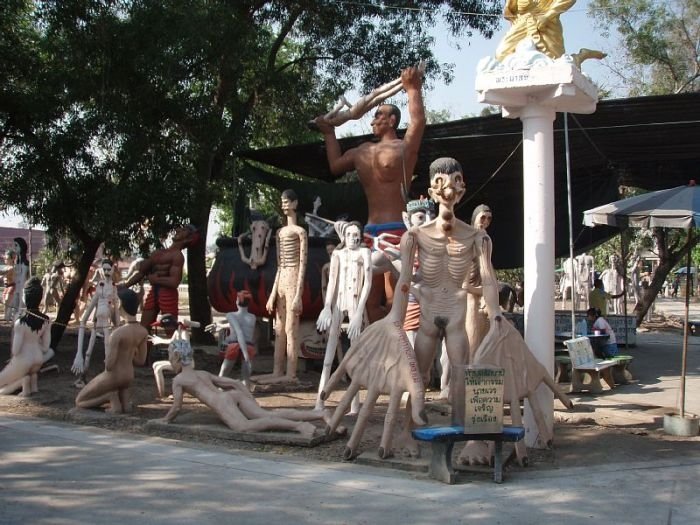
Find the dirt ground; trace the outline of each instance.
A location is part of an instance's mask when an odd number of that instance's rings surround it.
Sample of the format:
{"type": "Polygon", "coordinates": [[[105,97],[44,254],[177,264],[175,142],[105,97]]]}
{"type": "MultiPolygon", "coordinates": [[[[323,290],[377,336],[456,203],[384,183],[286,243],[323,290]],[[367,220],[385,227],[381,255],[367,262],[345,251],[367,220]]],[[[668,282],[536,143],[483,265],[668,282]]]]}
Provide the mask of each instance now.
{"type": "MultiPolygon", "coordinates": [[[[170,406],[171,401],[158,399],[152,372],[150,366],[138,368],[132,389],[133,413],[126,416],[107,416],[100,410],[94,411],[96,418],[78,420],[70,414],[78,390],[73,384],[75,379],[70,370],[77,344],[77,328],[68,328],[51,363],[57,364],[60,370],[42,373],[39,378],[39,393],[27,399],[10,396],[0,396],[0,413],[36,417],[89,425],[141,434],[156,435],[228,449],[248,450],[273,454],[289,454],[322,461],[341,461],[347,437],[309,447],[253,443],[220,438],[218,434],[179,432],[173,429],[165,433],[146,424],[149,420],[163,417],[170,406]]],[[[555,404],[555,443],[550,450],[529,450],[530,469],[548,469],[616,461],[641,461],[652,458],[676,457],[680,454],[697,453],[697,442],[665,436],[660,429],[649,426],[598,425],[592,410],[580,402],[574,412],[566,412],[557,400],[555,404]]],[[[359,446],[362,456],[373,458],[368,463],[381,464],[376,455],[382,431],[387,399],[380,398],[359,446]]],[[[270,394],[254,394],[262,407],[313,408],[316,388],[307,391],[270,394]]],[[[437,391],[429,391],[427,395],[429,424],[448,424],[449,417],[447,405],[437,400],[437,391]]],[[[220,362],[218,356],[211,355],[195,345],[196,367],[217,374],[220,362]]],[[[10,354],[10,325],[0,321],[0,363],[6,363],[10,354]]],[[[210,410],[194,399],[186,397],[182,413],[210,418],[210,410]]],[[[93,377],[103,369],[104,348],[98,339],[87,379],[93,377]]],[[[255,374],[271,371],[271,350],[262,351],[255,364],[255,374]]],[[[300,372],[300,379],[316,386],[320,375],[316,370],[300,372]]],[[[410,469],[410,460],[382,464],[395,468],[410,469]]],[[[342,395],[342,391],[335,393],[328,404],[332,408],[342,395]]],[[[344,423],[351,431],[354,424],[354,417],[346,416],[344,423]]],[[[422,448],[422,457],[430,456],[426,448],[422,448]]],[[[163,357],[151,355],[148,363],[163,357]]],[[[236,367],[232,377],[238,377],[239,372],[236,367]]]]}

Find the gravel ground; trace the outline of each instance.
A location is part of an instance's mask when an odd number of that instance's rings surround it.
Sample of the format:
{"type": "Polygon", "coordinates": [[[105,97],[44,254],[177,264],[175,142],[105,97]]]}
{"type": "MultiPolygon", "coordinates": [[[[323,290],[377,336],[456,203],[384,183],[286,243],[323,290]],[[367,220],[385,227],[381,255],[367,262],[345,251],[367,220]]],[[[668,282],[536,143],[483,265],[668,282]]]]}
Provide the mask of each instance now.
{"type": "MultiPolygon", "coordinates": [[[[220,438],[220,433],[194,432],[180,432],[174,428],[165,433],[147,426],[149,420],[163,417],[169,408],[171,401],[158,399],[150,366],[137,368],[132,389],[133,413],[126,416],[112,416],[95,409],[95,418],[76,418],[70,414],[77,391],[70,369],[77,343],[77,328],[69,328],[62,339],[52,363],[58,364],[59,370],[40,374],[39,393],[27,399],[10,396],[0,396],[0,412],[96,426],[139,434],[159,435],[204,445],[231,449],[300,456],[314,460],[341,461],[347,438],[341,438],[312,447],[302,447],[285,444],[259,444],[220,438]]],[[[574,414],[566,413],[558,403],[555,407],[555,444],[551,450],[529,450],[530,469],[549,469],[617,461],[638,461],[642,459],[672,457],[685,453],[692,454],[697,448],[697,443],[665,436],[660,429],[647,426],[633,426],[599,425],[591,414],[586,414],[585,409],[574,414]]],[[[269,394],[255,394],[262,407],[313,408],[315,391],[269,394]]],[[[360,451],[373,456],[380,443],[387,398],[380,398],[359,446],[360,451]]],[[[447,423],[449,418],[446,406],[437,400],[437,392],[428,391],[428,414],[431,424],[447,423]]],[[[219,359],[195,345],[196,367],[215,373],[219,370],[219,359]]],[[[194,399],[187,397],[182,413],[212,420],[210,410],[194,399]]],[[[0,323],[0,362],[7,362],[10,354],[10,327],[8,323],[0,323]]],[[[104,356],[102,344],[98,339],[88,377],[92,378],[102,370],[104,356]]],[[[256,362],[255,373],[270,371],[271,350],[263,350],[256,362]]],[[[318,370],[300,372],[300,379],[318,385],[318,370]]],[[[334,406],[342,394],[335,392],[329,403],[330,407],[334,406]]],[[[355,418],[346,416],[344,424],[352,430],[355,418]]],[[[411,461],[403,461],[403,465],[393,462],[391,467],[404,468],[411,461]]],[[[422,456],[428,455],[423,447],[422,456]]]]}

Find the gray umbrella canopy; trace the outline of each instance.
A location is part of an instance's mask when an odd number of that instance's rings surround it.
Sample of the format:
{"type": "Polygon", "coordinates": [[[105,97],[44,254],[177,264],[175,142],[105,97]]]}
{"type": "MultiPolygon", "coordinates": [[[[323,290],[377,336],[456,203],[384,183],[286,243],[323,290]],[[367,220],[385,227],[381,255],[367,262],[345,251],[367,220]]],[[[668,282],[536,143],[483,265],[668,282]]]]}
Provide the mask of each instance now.
{"type": "Polygon", "coordinates": [[[700,227],[700,188],[692,180],[691,184],[652,192],[621,200],[585,211],[583,222],[586,226],[604,225],[615,226],[622,228],[627,226],[643,228],[658,227],[681,228],[700,227]]]}
{"type": "MultiPolygon", "coordinates": [[[[687,185],[656,191],[625,199],[585,211],[583,222],[585,226],[607,225],[621,228],[630,227],[648,228],[653,227],[684,228],[688,230],[688,244],[691,245],[692,233],[691,227],[700,227],[700,187],[696,186],[693,180],[687,185]]],[[[680,395],[680,416],[685,417],[685,387],[688,339],[689,292],[686,292],[685,305],[685,320],[682,357],[680,395]]],[[[690,252],[688,252],[686,269],[687,285],[690,285],[691,259],[690,252]]]]}

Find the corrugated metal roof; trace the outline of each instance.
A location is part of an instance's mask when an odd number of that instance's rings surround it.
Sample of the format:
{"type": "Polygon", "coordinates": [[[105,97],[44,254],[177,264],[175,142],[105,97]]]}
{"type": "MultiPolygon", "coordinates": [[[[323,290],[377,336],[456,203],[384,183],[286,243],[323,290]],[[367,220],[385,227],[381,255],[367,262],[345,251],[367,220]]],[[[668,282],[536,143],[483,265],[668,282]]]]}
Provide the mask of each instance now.
{"type": "MultiPolygon", "coordinates": [[[[700,93],[601,101],[595,113],[588,115],[569,115],[569,137],[572,174],[572,196],[574,212],[574,234],[577,251],[584,250],[614,232],[605,228],[588,229],[581,225],[583,211],[619,199],[617,188],[621,183],[651,190],[667,188],[687,183],[690,178],[700,177],[700,93]]],[[[473,208],[485,202],[493,209],[494,219],[489,232],[494,241],[493,261],[498,269],[522,266],[523,181],[522,174],[521,124],[518,120],[502,119],[500,114],[427,126],[422,144],[412,191],[414,195],[427,194],[429,164],[438,157],[454,157],[462,164],[468,185],[467,192],[457,214],[462,220],[469,221],[473,208]],[[490,178],[502,164],[500,171],[490,178]]],[[[330,178],[323,142],[245,152],[242,157],[316,179],[330,178]]],[[[561,256],[568,254],[568,222],[563,114],[558,114],[554,124],[556,215],[556,255],[561,256]]],[[[326,216],[349,212],[355,219],[366,220],[366,210],[342,210],[344,202],[334,202],[336,208],[326,216]]],[[[344,151],[372,138],[367,136],[339,139],[344,151]]]]}

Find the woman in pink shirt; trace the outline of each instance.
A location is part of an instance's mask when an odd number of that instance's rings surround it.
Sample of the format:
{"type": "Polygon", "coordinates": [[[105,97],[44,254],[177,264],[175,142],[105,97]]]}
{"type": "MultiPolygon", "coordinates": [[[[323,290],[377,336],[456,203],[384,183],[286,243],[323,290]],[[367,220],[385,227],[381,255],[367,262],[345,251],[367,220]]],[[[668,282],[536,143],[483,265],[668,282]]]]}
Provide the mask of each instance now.
{"type": "Polygon", "coordinates": [[[587,310],[587,320],[593,324],[591,329],[594,333],[598,332],[606,334],[610,337],[605,344],[598,345],[596,349],[596,354],[599,354],[599,357],[607,358],[615,356],[618,354],[618,348],[616,342],[616,337],[614,331],[605,318],[601,315],[600,310],[593,308],[587,310]]]}

